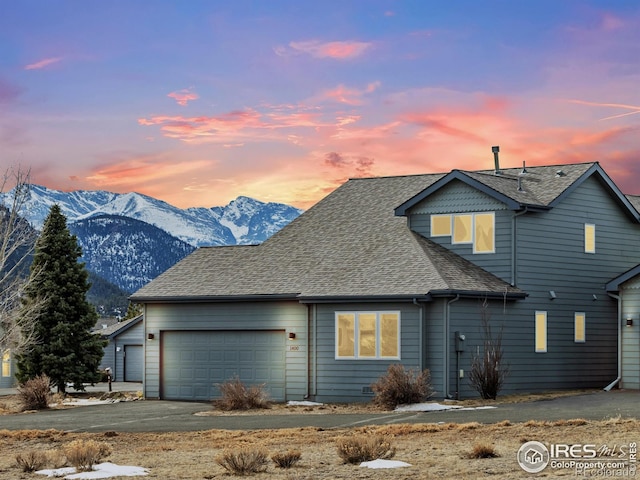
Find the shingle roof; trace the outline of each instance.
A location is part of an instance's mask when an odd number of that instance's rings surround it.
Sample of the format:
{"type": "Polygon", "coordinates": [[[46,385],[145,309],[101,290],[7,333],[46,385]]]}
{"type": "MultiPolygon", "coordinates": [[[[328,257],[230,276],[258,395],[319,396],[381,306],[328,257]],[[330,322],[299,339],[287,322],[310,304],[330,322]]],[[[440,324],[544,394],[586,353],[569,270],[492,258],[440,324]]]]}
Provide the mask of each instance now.
{"type": "Polygon", "coordinates": [[[103,337],[110,337],[120,333],[130,328],[134,325],[143,320],[142,314],[137,316],[120,322],[113,323],[105,328],[97,329],[91,333],[99,334],[103,337]]]}
{"type": "MultiPolygon", "coordinates": [[[[446,181],[447,174],[422,175],[351,179],[260,245],[200,248],[138,291],[131,297],[136,301],[182,301],[231,299],[241,297],[279,296],[293,298],[317,298],[414,296],[450,292],[474,292],[478,294],[500,294],[523,295],[522,291],[432,241],[413,232],[407,227],[406,218],[394,215],[394,209],[440,181],[446,181]]],[[[503,169],[498,177],[491,171],[461,172],[484,187],[525,205],[549,206],[596,164],[586,164],[527,167],[528,174],[520,175],[521,169],[503,169]],[[520,176],[522,190],[517,189],[520,176]]]]}
{"type": "Polygon", "coordinates": [[[518,292],[503,281],[428,240],[420,237],[407,228],[405,218],[395,216],[393,212],[396,206],[441,178],[442,174],[350,180],[261,245],[200,248],[138,291],[131,297],[137,301],[169,301],[269,295],[313,297],[386,296],[424,296],[432,290],[444,291],[451,289],[518,292]],[[436,265],[435,261],[449,263],[446,267],[436,265]]]}

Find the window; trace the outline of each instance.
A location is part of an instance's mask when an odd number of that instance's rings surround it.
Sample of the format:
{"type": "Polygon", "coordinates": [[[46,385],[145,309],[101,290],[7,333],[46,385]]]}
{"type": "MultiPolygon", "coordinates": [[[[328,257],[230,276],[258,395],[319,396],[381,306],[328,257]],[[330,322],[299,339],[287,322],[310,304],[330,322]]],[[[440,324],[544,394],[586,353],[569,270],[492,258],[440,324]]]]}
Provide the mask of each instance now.
{"type": "Polygon", "coordinates": [[[469,214],[462,215],[455,215],[453,219],[454,226],[453,227],[453,244],[468,243],[472,243],[473,239],[472,234],[473,236],[472,224],[473,216],[469,214]]]}
{"type": "Polygon", "coordinates": [[[400,359],[400,312],[336,312],[336,358],[363,359],[400,359]]]}
{"type": "Polygon", "coordinates": [[[438,236],[451,236],[452,232],[451,215],[431,215],[431,236],[435,237],[438,236]]]}
{"type": "Polygon", "coordinates": [[[574,315],[574,342],[579,343],[586,343],[586,314],[583,312],[576,312],[574,315]]]}
{"type": "Polygon", "coordinates": [[[431,215],[430,219],[431,225],[431,237],[440,237],[447,236],[451,237],[452,244],[473,244],[473,254],[484,253],[495,253],[495,212],[485,212],[483,213],[472,213],[449,215],[441,214],[431,215]]]}
{"type": "Polygon", "coordinates": [[[483,213],[474,215],[475,224],[474,227],[474,253],[495,253],[494,242],[494,231],[495,217],[494,213],[483,213]]]}
{"type": "Polygon", "coordinates": [[[535,311],[535,353],[543,353],[547,352],[547,311],[535,311]]]}
{"type": "Polygon", "coordinates": [[[596,253],[595,246],[595,224],[584,224],[584,243],[585,253],[596,253]]]}
{"type": "Polygon", "coordinates": [[[2,357],[2,377],[10,377],[11,375],[11,360],[10,349],[9,351],[8,349],[3,352],[2,357]]]}

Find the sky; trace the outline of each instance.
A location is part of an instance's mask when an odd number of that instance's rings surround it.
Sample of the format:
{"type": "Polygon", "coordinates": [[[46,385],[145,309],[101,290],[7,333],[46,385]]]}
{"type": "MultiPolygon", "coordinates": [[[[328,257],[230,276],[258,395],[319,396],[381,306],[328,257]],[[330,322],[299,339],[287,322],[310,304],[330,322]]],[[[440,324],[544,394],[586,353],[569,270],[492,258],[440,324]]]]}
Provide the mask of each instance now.
{"type": "Polygon", "coordinates": [[[76,0],[3,0],[0,4],[0,166],[30,170],[31,182],[58,190],[101,190],[144,193],[182,208],[221,206],[241,195],[308,208],[350,178],[444,172],[454,169],[492,169],[494,160],[491,147],[499,144],[501,168],[598,161],[625,194],[640,194],[640,1],[508,0],[340,0],[309,1],[125,0],[96,1],[76,0]]]}

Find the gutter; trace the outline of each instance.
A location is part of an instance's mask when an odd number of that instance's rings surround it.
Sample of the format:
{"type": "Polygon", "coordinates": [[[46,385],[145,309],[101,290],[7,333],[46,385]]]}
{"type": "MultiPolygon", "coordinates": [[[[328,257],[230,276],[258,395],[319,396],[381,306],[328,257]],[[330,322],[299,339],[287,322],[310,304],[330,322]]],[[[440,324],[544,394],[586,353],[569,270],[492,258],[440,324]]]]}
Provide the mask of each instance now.
{"type": "Polygon", "coordinates": [[[418,302],[416,298],[413,299],[413,304],[419,308],[419,347],[420,369],[421,373],[425,368],[425,364],[423,354],[424,346],[425,342],[424,335],[424,325],[425,321],[424,316],[424,309],[422,304],[418,302]]]}
{"type": "Polygon", "coordinates": [[[622,300],[620,296],[612,293],[607,293],[611,298],[616,299],[618,303],[618,307],[617,309],[618,313],[617,317],[618,329],[618,346],[617,351],[618,357],[617,361],[618,365],[618,373],[617,378],[603,389],[605,391],[609,391],[618,384],[621,379],[622,373],[622,300]]]}

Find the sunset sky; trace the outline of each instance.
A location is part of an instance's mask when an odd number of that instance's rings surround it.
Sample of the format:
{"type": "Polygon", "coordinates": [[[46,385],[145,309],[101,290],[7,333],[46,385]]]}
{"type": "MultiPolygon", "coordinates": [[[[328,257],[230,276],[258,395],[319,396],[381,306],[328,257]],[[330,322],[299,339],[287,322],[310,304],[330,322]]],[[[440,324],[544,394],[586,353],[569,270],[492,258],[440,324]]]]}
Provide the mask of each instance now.
{"type": "Polygon", "coordinates": [[[626,194],[640,194],[640,1],[345,0],[303,1],[127,0],[89,1],[8,0],[0,2],[0,165],[31,169],[32,182],[61,190],[139,191],[180,207],[224,205],[240,195],[307,208],[349,178],[493,168],[492,145],[500,145],[501,167],[598,161],[626,194]]]}

